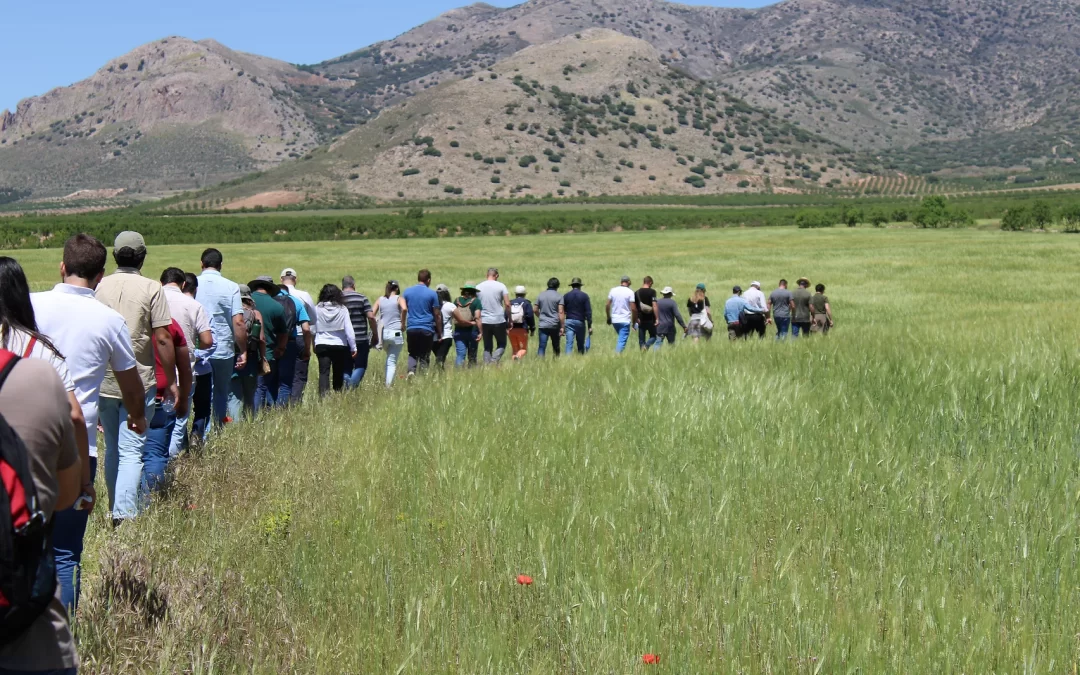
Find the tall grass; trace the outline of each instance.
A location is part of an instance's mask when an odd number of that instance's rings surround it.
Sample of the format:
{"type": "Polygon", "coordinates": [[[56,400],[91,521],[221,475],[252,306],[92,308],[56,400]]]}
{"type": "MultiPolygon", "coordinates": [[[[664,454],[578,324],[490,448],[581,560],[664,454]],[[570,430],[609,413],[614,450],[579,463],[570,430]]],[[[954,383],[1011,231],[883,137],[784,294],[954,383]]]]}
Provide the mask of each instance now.
{"type": "MultiPolygon", "coordinates": [[[[98,513],[92,523],[79,632],[82,653],[91,672],[212,671],[303,672],[628,672],[641,668],[641,654],[653,651],[670,672],[1059,672],[1077,667],[1080,612],[1076,503],[1080,495],[1076,395],[1080,377],[1074,337],[1075,313],[1049,290],[1073,286],[1078,243],[1069,238],[984,232],[860,231],[803,232],[784,229],[420,242],[397,253],[390,242],[350,243],[339,249],[254,246],[226,251],[226,268],[313,267],[312,287],[354,259],[368,288],[396,269],[430,265],[439,280],[471,276],[494,261],[511,284],[578,272],[606,290],[624,270],[680,287],[705,278],[718,307],[721,284],[806,275],[827,284],[838,324],[832,336],[791,343],[683,344],[659,354],[613,356],[611,329],[598,327],[594,355],[478,372],[435,374],[382,391],[377,356],[363,390],[230,429],[203,454],[180,462],[173,490],[143,518],[111,533],[98,513]],[[514,581],[521,572],[535,579],[529,587],[514,581]]],[[[151,250],[154,267],[197,256],[193,248],[151,250]]],[[[35,273],[52,265],[41,258],[25,261],[35,273]]]]}

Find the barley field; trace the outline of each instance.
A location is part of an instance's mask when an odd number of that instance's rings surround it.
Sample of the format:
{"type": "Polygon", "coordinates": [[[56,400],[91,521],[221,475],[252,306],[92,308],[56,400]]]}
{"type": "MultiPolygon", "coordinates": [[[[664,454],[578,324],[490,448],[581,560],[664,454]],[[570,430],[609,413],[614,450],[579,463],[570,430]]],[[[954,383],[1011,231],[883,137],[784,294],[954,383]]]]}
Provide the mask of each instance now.
{"type": "MultiPolygon", "coordinates": [[[[433,373],[383,390],[377,353],[361,390],[319,402],[311,385],[303,407],[228,428],[204,453],[180,461],[172,488],[142,518],[112,533],[99,510],[91,521],[77,630],[85,672],[523,673],[584,672],[761,673],[1072,673],[1080,659],[1080,434],[1077,429],[1080,374],[1074,300],[1080,237],[962,230],[836,229],[817,231],[773,228],[586,235],[225,246],[225,275],[242,280],[294,266],[308,291],[352,273],[363,291],[374,295],[390,277],[409,283],[420,266],[454,287],[497,265],[507,285],[526,284],[533,298],[549,276],[582,276],[601,318],[603,297],[623,273],[673,286],[682,302],[696,282],[706,282],[716,311],[734,284],[760,279],[768,294],[780,277],[826,283],[837,321],[832,335],[794,342],[684,343],[657,354],[613,354],[614,335],[600,318],[589,356],[466,372],[433,373]]],[[[18,253],[37,290],[53,283],[59,250],[18,253]]],[[[198,247],[151,247],[147,273],[171,265],[197,267],[198,247]]]]}

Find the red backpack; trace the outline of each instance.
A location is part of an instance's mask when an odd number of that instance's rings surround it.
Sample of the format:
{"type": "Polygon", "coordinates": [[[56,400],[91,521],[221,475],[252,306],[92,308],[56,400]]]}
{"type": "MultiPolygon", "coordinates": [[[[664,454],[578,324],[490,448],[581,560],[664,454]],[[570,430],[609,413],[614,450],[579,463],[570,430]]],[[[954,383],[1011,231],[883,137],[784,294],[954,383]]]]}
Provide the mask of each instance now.
{"type": "MultiPolygon", "coordinates": [[[[29,454],[23,441],[0,414],[0,509],[0,645],[10,643],[30,626],[45,610],[53,599],[56,586],[56,570],[52,544],[52,524],[41,509],[30,470],[29,454]]],[[[0,349],[0,389],[19,359],[14,353],[0,349]]]]}

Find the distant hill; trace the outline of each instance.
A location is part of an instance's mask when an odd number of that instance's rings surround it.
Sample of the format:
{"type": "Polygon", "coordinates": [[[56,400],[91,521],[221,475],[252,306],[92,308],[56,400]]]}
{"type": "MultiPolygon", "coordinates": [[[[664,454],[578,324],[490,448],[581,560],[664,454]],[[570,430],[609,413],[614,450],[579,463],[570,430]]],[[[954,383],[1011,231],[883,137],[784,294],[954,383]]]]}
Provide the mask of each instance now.
{"type": "Polygon", "coordinates": [[[594,29],[526,49],[464,79],[421,92],[299,162],[288,164],[255,180],[206,196],[217,204],[260,193],[301,192],[312,199],[327,200],[337,193],[388,198],[428,199],[452,196],[476,198],[521,196],[725,192],[769,186],[796,188],[810,183],[851,180],[853,155],[835,144],[669,68],[649,43],[607,29],[594,29]]]}
{"type": "MultiPolygon", "coordinates": [[[[1080,138],[1080,107],[1072,94],[1080,84],[1080,2],[1066,0],[789,0],[757,10],[686,6],[657,0],[531,0],[505,10],[481,3],[454,10],[396,37],[318,64],[297,66],[231,51],[216,43],[171,38],[150,44],[111,62],[89,80],[22,102],[14,113],[0,114],[0,188],[53,196],[81,189],[127,188],[152,192],[202,186],[307,156],[315,146],[330,144],[413,97],[446,92],[449,84],[477,77],[524,51],[601,27],[647,42],[656,53],[649,61],[677,70],[775,117],[859,153],[859,167],[914,173],[1041,169],[1076,162],[1080,138]]],[[[821,182],[836,178],[826,171],[821,182]]]]}

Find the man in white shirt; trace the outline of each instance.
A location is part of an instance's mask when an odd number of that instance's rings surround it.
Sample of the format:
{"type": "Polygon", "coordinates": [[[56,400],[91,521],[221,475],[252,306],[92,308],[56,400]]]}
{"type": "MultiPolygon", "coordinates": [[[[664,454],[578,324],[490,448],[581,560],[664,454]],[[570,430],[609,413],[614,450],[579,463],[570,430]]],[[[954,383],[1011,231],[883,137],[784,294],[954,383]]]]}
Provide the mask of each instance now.
{"type": "MultiPolygon", "coordinates": [[[[144,387],[137,369],[131,338],[124,317],[95,299],[94,290],[104,275],[107,253],[102,243],[88,235],[80,234],[69,239],[65,246],[60,272],[62,282],[49,291],[31,295],[39,331],[48,336],[65,358],[85,420],[90,446],[89,466],[84,468],[83,491],[92,499],[97,460],[97,431],[100,388],[108,367],[112,366],[128,415],[128,427],[137,434],[145,433],[144,387]]],[[[69,509],[55,513],[53,537],[58,576],[64,605],[72,610],[77,603],[79,568],[88,517],[94,505],[93,500],[82,510],[69,509]]]]}
{"type": "Polygon", "coordinates": [[[637,309],[635,299],[635,294],[630,288],[631,278],[624,275],[621,279],[620,285],[610,291],[606,306],[607,323],[613,326],[618,336],[616,353],[622,353],[625,349],[633,325],[637,323],[637,309]]]}
{"type": "Polygon", "coordinates": [[[752,281],[748,290],[742,295],[747,304],[747,325],[743,326],[743,334],[747,335],[751,332],[757,332],[760,338],[764,337],[767,325],[772,322],[768,319],[769,311],[766,298],[761,289],[760,281],[752,281]]]}
{"type": "Polygon", "coordinates": [[[500,276],[498,268],[488,268],[486,280],[475,286],[482,306],[481,315],[483,350],[483,360],[485,365],[498,365],[506,349],[508,334],[508,320],[510,309],[510,296],[508,288],[499,280],[500,276]]]}
{"type": "MultiPolygon", "coordinates": [[[[163,290],[173,318],[178,323],[187,341],[190,365],[194,373],[197,349],[205,350],[211,348],[214,343],[212,329],[208,315],[202,304],[182,291],[186,277],[183,271],[175,267],[171,267],[164,270],[160,278],[163,290]]],[[[175,458],[188,446],[188,426],[191,415],[194,387],[192,387],[186,412],[183,416],[177,416],[169,447],[169,458],[175,458]]]]}
{"type": "Polygon", "coordinates": [[[289,295],[298,298],[303,302],[309,318],[309,333],[305,334],[299,321],[296,328],[294,342],[295,347],[290,347],[284,358],[296,358],[296,366],[291,389],[290,399],[292,404],[298,404],[302,402],[304,390],[306,387],[314,337],[317,327],[316,308],[311,295],[307,292],[295,287],[298,277],[295,269],[290,267],[284,269],[280,276],[281,284],[288,287],[289,295]]]}

